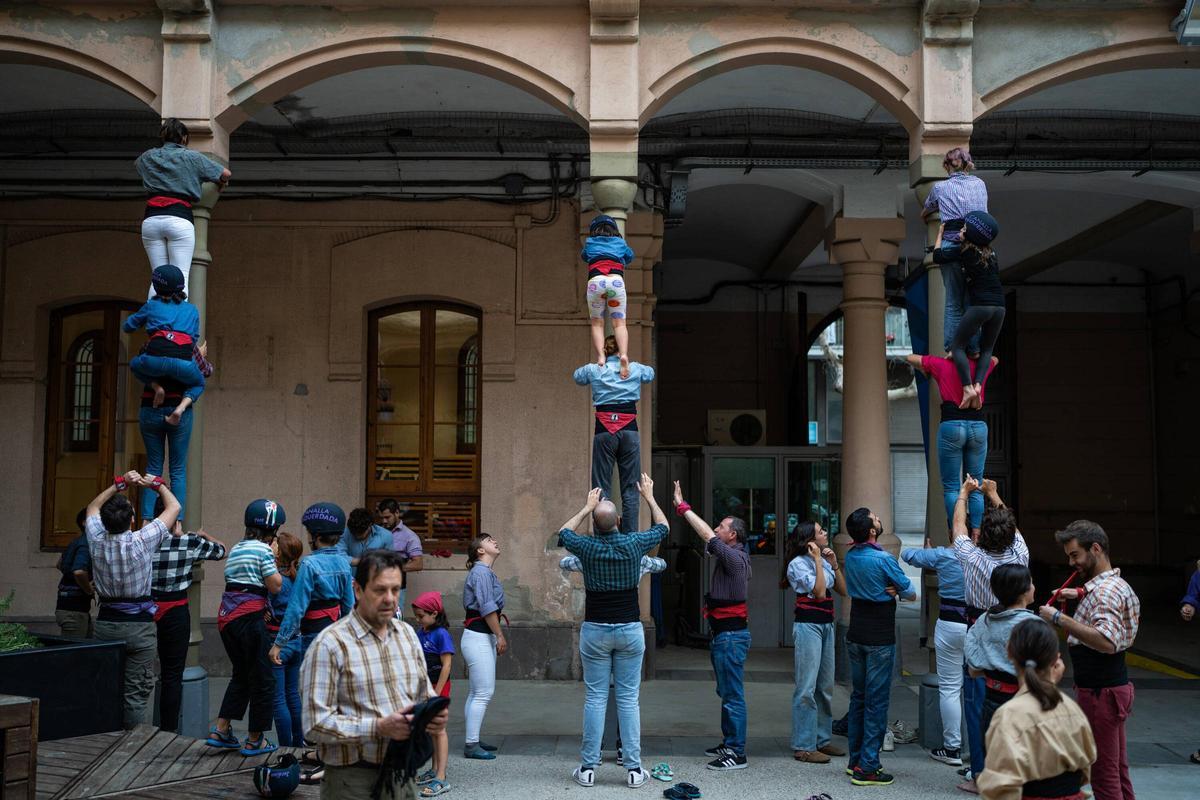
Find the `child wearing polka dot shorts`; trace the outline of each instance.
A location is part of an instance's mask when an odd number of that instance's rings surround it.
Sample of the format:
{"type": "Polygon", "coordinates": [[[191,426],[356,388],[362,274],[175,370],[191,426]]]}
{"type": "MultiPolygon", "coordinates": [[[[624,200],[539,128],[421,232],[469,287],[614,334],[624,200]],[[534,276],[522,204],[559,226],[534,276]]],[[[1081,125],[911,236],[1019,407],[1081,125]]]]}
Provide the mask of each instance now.
{"type": "Polygon", "coordinates": [[[606,359],[604,348],[604,320],[606,311],[612,323],[620,360],[622,379],[629,376],[628,333],[626,326],[626,291],[624,269],[632,261],[634,254],[620,234],[616,221],[608,215],[599,215],[590,222],[588,237],[581,253],[581,258],[589,267],[586,298],[588,304],[592,338],[598,365],[604,367],[606,359]]]}

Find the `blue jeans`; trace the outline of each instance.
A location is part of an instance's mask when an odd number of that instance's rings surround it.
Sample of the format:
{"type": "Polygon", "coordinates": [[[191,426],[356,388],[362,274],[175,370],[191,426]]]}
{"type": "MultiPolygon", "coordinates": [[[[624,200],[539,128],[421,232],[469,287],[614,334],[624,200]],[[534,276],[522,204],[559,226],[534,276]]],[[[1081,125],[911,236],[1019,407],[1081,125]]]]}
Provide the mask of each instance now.
{"type": "MultiPolygon", "coordinates": [[[[147,473],[158,476],[163,474],[164,462],[164,449],[169,447],[170,457],[169,477],[171,491],[186,509],[186,468],[188,448],[193,422],[193,414],[190,408],[184,412],[178,425],[170,425],[164,420],[174,409],[144,407],[139,410],[139,427],[147,455],[147,473]]],[[[157,492],[144,489],[140,493],[142,519],[147,520],[152,519],[157,492]]],[[[184,516],[181,510],[180,519],[184,516]]]]}
{"type": "Polygon", "coordinates": [[[852,678],[852,691],[849,710],[849,765],[872,773],[880,768],[879,754],[887,727],[891,682],[895,656],[895,644],[874,646],[847,642],[852,678]]]}
{"type": "Polygon", "coordinates": [[[189,397],[194,404],[205,389],[205,377],[194,360],[139,354],[130,361],[130,371],[140,382],[148,384],[163,378],[173,380],[187,387],[183,395],[189,397]]]}
{"type": "Polygon", "coordinates": [[[747,713],[744,689],[744,668],[751,641],[750,630],[723,631],[713,636],[710,645],[710,654],[716,681],[716,691],[721,699],[721,728],[724,746],[741,755],[745,754],[747,722],[747,713]]]}
{"type": "Polygon", "coordinates": [[[970,756],[970,769],[975,777],[983,771],[985,764],[985,748],[982,721],[983,708],[986,691],[984,678],[971,678],[964,663],[963,701],[970,756]]]}
{"type": "Polygon", "coordinates": [[[795,686],[793,695],[791,748],[795,751],[814,751],[830,742],[832,731],[831,704],[834,680],[835,633],[833,624],[794,622],[793,627],[795,686]]]}
{"type": "MultiPolygon", "coordinates": [[[[948,521],[952,522],[954,510],[965,473],[982,481],[987,452],[988,438],[987,424],[981,420],[948,420],[940,423],[938,434],[938,460],[944,499],[948,521]]],[[[984,507],[984,500],[981,492],[974,492],[969,496],[968,507],[969,528],[976,529],[980,528],[984,507]]]]}
{"type": "Polygon", "coordinates": [[[641,499],[637,487],[641,474],[640,449],[640,436],[637,430],[624,429],[614,434],[607,431],[594,435],[592,458],[592,487],[601,487],[605,497],[614,497],[610,491],[613,465],[617,465],[621,491],[621,532],[637,531],[640,503],[641,499]]]}
{"type": "MultiPolygon", "coordinates": [[[[948,353],[962,317],[968,307],[966,281],[958,261],[941,264],[939,271],[942,277],[945,297],[944,316],[944,350],[948,353]]],[[[968,353],[979,353],[980,338],[978,333],[971,338],[967,348],[968,353]]],[[[942,250],[958,252],[959,247],[958,242],[943,242],[942,250]]]]}
{"type": "Polygon", "coordinates": [[[586,690],[581,753],[581,765],[593,768],[599,766],[610,680],[614,684],[619,728],[622,741],[624,765],[628,770],[640,769],[640,722],[639,693],[645,642],[644,630],[640,622],[609,624],[583,622],[580,631],[580,650],[586,690]]]}
{"type": "Polygon", "coordinates": [[[304,732],[301,715],[301,705],[299,689],[299,675],[304,653],[301,646],[301,640],[297,638],[292,640],[279,652],[283,666],[276,665],[273,669],[275,677],[274,720],[280,745],[287,746],[304,747],[304,732]]]}

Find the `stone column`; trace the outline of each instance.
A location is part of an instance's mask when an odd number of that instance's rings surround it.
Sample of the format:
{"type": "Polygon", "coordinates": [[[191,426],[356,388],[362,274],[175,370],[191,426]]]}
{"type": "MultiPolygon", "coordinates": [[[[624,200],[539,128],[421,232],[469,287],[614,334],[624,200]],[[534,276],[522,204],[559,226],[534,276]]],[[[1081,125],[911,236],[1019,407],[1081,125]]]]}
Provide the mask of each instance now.
{"type": "MultiPolygon", "coordinates": [[[[841,503],[843,517],[858,507],[869,507],[881,520],[884,532],[878,543],[894,555],[899,553],[899,541],[893,530],[885,341],[885,316],[887,305],[884,292],[884,272],[887,265],[894,262],[906,233],[902,218],[863,219],[838,217],[829,231],[831,259],[843,267],[844,356],[841,503]]],[[[842,557],[852,540],[843,528],[834,542],[842,557]]]]}

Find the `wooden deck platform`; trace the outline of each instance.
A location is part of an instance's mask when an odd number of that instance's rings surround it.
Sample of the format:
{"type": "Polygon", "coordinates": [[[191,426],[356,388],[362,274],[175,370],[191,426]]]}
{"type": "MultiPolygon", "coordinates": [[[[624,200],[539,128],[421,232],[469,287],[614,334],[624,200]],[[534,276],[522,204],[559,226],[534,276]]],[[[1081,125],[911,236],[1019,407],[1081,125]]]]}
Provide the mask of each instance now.
{"type": "MultiPolygon", "coordinates": [[[[236,751],[208,748],[203,741],[162,731],[145,724],[131,731],[110,733],[40,743],[38,753],[37,800],[74,800],[86,798],[139,798],[143,800],[195,800],[199,798],[257,798],[251,775],[253,768],[274,755],[244,758],[236,751]]],[[[318,798],[319,787],[301,786],[293,798],[318,798]]],[[[279,752],[300,753],[294,749],[281,748],[279,752]]]]}

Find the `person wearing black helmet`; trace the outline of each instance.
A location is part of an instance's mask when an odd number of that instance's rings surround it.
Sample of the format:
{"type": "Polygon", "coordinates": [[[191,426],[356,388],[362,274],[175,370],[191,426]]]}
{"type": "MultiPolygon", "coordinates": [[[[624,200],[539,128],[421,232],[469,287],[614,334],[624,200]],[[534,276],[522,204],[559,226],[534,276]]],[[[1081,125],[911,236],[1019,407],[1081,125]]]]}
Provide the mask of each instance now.
{"type": "Polygon", "coordinates": [[[232,665],[232,675],[221,704],[218,718],[205,743],[214,748],[239,749],[243,756],[250,757],[273,752],[277,747],[264,736],[272,727],[275,689],[273,670],[269,655],[271,641],[266,631],[265,616],[268,594],[278,594],[283,584],[270,544],[286,518],[282,505],[270,499],[258,499],[249,504],[244,514],[245,538],[229,550],[224,572],[226,583],[218,615],[218,627],[222,641],[232,665]],[[231,731],[232,720],[241,720],[249,708],[249,734],[243,744],[231,731]]]}
{"type": "Polygon", "coordinates": [[[627,299],[624,271],[635,255],[622,236],[615,219],[603,214],[595,217],[589,225],[589,235],[581,252],[581,258],[589,267],[586,297],[588,305],[592,339],[598,366],[605,367],[606,361],[604,327],[604,318],[606,311],[612,323],[620,364],[620,374],[623,379],[629,377],[628,332],[626,327],[627,299]]]}
{"type": "Polygon", "coordinates": [[[968,345],[977,334],[979,338],[979,354],[973,365],[985,365],[980,371],[985,374],[1003,324],[1006,309],[997,256],[990,245],[999,233],[998,222],[985,211],[971,211],[964,218],[962,243],[956,255],[947,255],[947,251],[936,245],[933,254],[935,262],[947,264],[946,269],[953,269],[960,265],[965,280],[969,306],[962,316],[950,345],[950,350],[963,386],[963,397],[959,408],[981,408],[984,374],[974,374],[972,361],[968,358],[968,345]]]}

